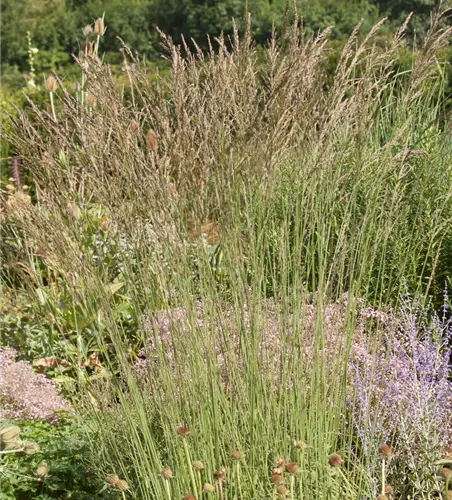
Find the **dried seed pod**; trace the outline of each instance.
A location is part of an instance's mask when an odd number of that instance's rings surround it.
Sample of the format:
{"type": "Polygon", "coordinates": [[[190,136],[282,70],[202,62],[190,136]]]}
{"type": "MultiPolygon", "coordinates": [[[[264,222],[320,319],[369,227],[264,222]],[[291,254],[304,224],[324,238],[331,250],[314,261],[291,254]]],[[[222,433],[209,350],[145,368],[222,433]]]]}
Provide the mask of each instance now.
{"type": "Polygon", "coordinates": [[[105,481],[109,484],[113,486],[119,481],[119,477],[115,474],[108,474],[105,479],[105,481]]]}
{"type": "Polygon", "coordinates": [[[87,97],[86,102],[89,107],[94,107],[96,105],[96,101],[95,97],[91,94],[90,93],[87,97]]]}
{"type": "Polygon", "coordinates": [[[279,456],[275,461],[275,467],[283,467],[285,464],[285,459],[281,456],[279,456]]]}
{"type": "Polygon", "coordinates": [[[241,453],[237,451],[235,451],[231,453],[231,459],[234,460],[240,460],[242,457],[241,453]]]}
{"type": "Polygon", "coordinates": [[[21,444],[22,448],[22,452],[27,455],[32,455],[38,452],[40,448],[38,444],[34,442],[30,441],[26,441],[21,444]]]}
{"type": "Polygon", "coordinates": [[[283,498],[285,498],[286,494],[287,494],[288,490],[285,486],[281,485],[279,486],[278,486],[277,490],[276,490],[279,495],[283,498]]]}
{"type": "Polygon", "coordinates": [[[128,483],[124,480],[118,480],[114,486],[117,490],[122,491],[127,491],[129,488],[128,483]]]}
{"type": "Polygon", "coordinates": [[[450,469],[446,467],[445,467],[441,469],[439,473],[441,477],[445,479],[447,481],[452,481],[452,469],[450,469]]]}
{"type": "Polygon", "coordinates": [[[57,82],[55,78],[51,75],[47,78],[46,85],[48,92],[55,92],[57,89],[57,82]]]}
{"type": "Polygon", "coordinates": [[[87,25],[83,28],[82,32],[83,31],[84,36],[87,36],[93,32],[93,29],[91,25],[87,25]]]}
{"type": "Polygon", "coordinates": [[[95,34],[99,36],[103,36],[105,29],[104,22],[103,18],[99,18],[95,21],[94,30],[95,34]]]}
{"type": "Polygon", "coordinates": [[[191,494],[189,494],[185,495],[182,499],[183,500],[196,500],[196,497],[195,496],[191,494]]]}

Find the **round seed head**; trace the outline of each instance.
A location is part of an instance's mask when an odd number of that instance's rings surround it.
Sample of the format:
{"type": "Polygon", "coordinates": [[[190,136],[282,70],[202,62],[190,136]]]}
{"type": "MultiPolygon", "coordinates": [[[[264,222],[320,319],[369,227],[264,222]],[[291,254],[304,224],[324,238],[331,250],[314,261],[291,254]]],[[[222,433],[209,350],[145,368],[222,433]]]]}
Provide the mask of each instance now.
{"type": "Polygon", "coordinates": [[[43,479],[48,475],[49,469],[47,463],[42,463],[37,469],[35,474],[37,478],[42,480],[43,479]]]}
{"type": "Polygon", "coordinates": [[[204,464],[200,461],[193,461],[192,464],[193,469],[200,471],[204,470],[204,464]]]}
{"type": "Polygon", "coordinates": [[[26,441],[22,443],[22,452],[27,455],[32,455],[38,452],[40,448],[39,447],[37,443],[30,441],[26,441]]]}
{"type": "Polygon", "coordinates": [[[381,457],[387,458],[392,456],[392,450],[387,444],[383,443],[384,444],[381,444],[378,450],[381,457]]]}
{"type": "Polygon", "coordinates": [[[105,30],[104,21],[102,18],[98,18],[95,22],[94,29],[95,34],[99,36],[103,36],[105,30]]]}
{"type": "Polygon", "coordinates": [[[105,481],[109,484],[113,486],[119,481],[119,477],[115,474],[108,474],[105,479],[105,481]]]}
{"type": "Polygon", "coordinates": [[[212,484],[208,483],[205,483],[203,487],[203,491],[207,493],[210,493],[215,492],[215,488],[212,484]]]}
{"type": "Polygon", "coordinates": [[[440,470],[440,474],[442,478],[444,478],[447,482],[447,480],[451,481],[452,479],[452,469],[450,469],[446,467],[445,467],[440,470]]]}
{"type": "Polygon", "coordinates": [[[195,496],[191,494],[188,494],[184,496],[182,500],[196,500],[196,497],[195,496]]]}
{"type": "Polygon", "coordinates": [[[17,426],[10,426],[0,430],[0,440],[2,445],[5,444],[9,444],[15,442],[18,438],[21,432],[21,429],[17,426]]]}
{"type": "Polygon", "coordinates": [[[237,451],[235,451],[231,453],[231,459],[234,460],[240,460],[242,457],[241,453],[237,451]]]}
{"type": "Polygon", "coordinates": [[[328,459],[328,462],[331,467],[337,467],[341,465],[342,460],[341,456],[337,453],[334,453],[330,455],[328,459]]]}
{"type": "Polygon", "coordinates": [[[190,432],[188,428],[187,427],[183,425],[179,425],[176,429],[176,431],[177,435],[183,437],[187,436],[190,432]]]}
{"type": "Polygon", "coordinates": [[[139,129],[139,123],[138,123],[135,121],[131,121],[129,124],[129,128],[132,133],[137,133],[139,129]]]}
{"type": "Polygon", "coordinates": [[[275,461],[275,467],[283,467],[285,464],[285,459],[281,456],[279,456],[275,461]]]}
{"type": "Polygon", "coordinates": [[[48,77],[46,82],[47,90],[50,92],[55,92],[57,88],[57,82],[55,78],[52,75],[48,77]]]}
{"type": "Polygon", "coordinates": [[[385,487],[385,494],[388,496],[392,496],[394,495],[394,491],[392,487],[393,486],[387,485],[385,487]]]}
{"type": "Polygon", "coordinates": [[[215,471],[213,475],[215,482],[218,483],[223,482],[225,479],[225,472],[222,470],[217,470],[219,471],[215,471]]]}
{"type": "Polygon", "coordinates": [[[290,474],[294,474],[298,473],[300,469],[297,463],[291,462],[292,463],[287,463],[285,467],[286,471],[290,474]]]}
{"type": "Polygon", "coordinates": [[[385,495],[379,495],[377,498],[377,500],[389,500],[387,496],[385,495]]]}
{"type": "Polygon", "coordinates": [[[281,470],[277,468],[273,470],[271,476],[271,483],[274,485],[280,485],[284,483],[284,476],[281,470]]]}
{"type": "Polygon", "coordinates": [[[285,498],[286,494],[287,494],[288,490],[284,485],[279,485],[281,486],[278,486],[277,490],[276,490],[279,495],[283,498],[285,498]]]}
{"type": "Polygon", "coordinates": [[[172,478],[173,474],[171,468],[167,466],[165,466],[160,473],[160,474],[164,479],[168,479],[172,478]]]}
{"type": "Polygon", "coordinates": [[[128,484],[125,480],[118,480],[114,486],[117,490],[122,491],[126,491],[129,489],[128,484]]]}
{"type": "Polygon", "coordinates": [[[296,448],[300,449],[301,450],[305,450],[307,447],[307,443],[304,441],[296,441],[294,444],[296,448]]]}

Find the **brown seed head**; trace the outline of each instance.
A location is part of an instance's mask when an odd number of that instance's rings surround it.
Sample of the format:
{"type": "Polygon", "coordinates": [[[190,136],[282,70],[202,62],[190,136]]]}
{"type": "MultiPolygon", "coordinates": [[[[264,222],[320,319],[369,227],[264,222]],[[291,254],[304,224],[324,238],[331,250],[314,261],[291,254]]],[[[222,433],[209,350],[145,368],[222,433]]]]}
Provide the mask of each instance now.
{"type": "Polygon", "coordinates": [[[452,469],[450,469],[446,467],[445,467],[440,470],[440,474],[447,482],[447,480],[451,481],[452,479],[452,469]]]}
{"type": "Polygon", "coordinates": [[[273,470],[271,476],[271,483],[274,485],[280,485],[284,483],[284,476],[281,470],[277,468],[273,470]]]}
{"type": "Polygon", "coordinates": [[[307,443],[304,441],[296,441],[294,444],[296,448],[300,449],[301,450],[305,450],[307,447],[307,443]]]}
{"type": "Polygon", "coordinates": [[[48,475],[49,469],[47,463],[42,463],[37,469],[35,474],[37,478],[42,480],[43,479],[48,475]]]}
{"type": "Polygon", "coordinates": [[[90,93],[87,97],[86,102],[89,107],[94,107],[96,105],[96,101],[94,96],[91,94],[90,93]]]}
{"type": "Polygon", "coordinates": [[[285,498],[288,491],[288,490],[285,486],[281,485],[279,486],[278,486],[277,490],[276,490],[279,495],[283,498],[285,498]]]}
{"type": "Polygon", "coordinates": [[[95,34],[99,36],[103,36],[105,30],[104,21],[102,18],[98,18],[95,22],[94,29],[95,34]]]}
{"type": "Polygon", "coordinates": [[[394,495],[394,491],[392,487],[393,486],[387,485],[385,487],[385,494],[389,496],[393,496],[394,495]]]}
{"type": "Polygon", "coordinates": [[[118,480],[114,486],[117,490],[122,491],[126,491],[129,489],[128,484],[125,480],[118,480]]]}
{"type": "Polygon", "coordinates": [[[146,138],[146,146],[148,150],[156,150],[158,145],[156,132],[155,133],[152,129],[148,131],[146,138]]]}
{"type": "Polygon", "coordinates": [[[381,457],[387,458],[392,456],[392,450],[387,444],[383,443],[384,444],[381,444],[378,450],[381,457]]]}
{"type": "Polygon", "coordinates": [[[94,51],[93,47],[93,43],[89,41],[84,41],[81,45],[81,49],[84,54],[88,56],[93,56],[94,51]]]}
{"type": "Polygon", "coordinates": [[[389,500],[387,496],[385,495],[379,495],[377,498],[377,500],[389,500]]]}
{"type": "Polygon", "coordinates": [[[208,483],[205,483],[203,487],[203,491],[209,493],[215,492],[215,488],[212,484],[208,483]]]}
{"type": "Polygon", "coordinates": [[[224,482],[225,478],[225,472],[222,470],[217,470],[219,471],[215,471],[213,475],[215,482],[218,483],[224,482]]]}
{"type": "Polygon", "coordinates": [[[231,453],[231,459],[234,460],[240,460],[242,457],[241,453],[237,451],[235,451],[231,453]]]}
{"type": "Polygon", "coordinates": [[[178,436],[184,437],[188,435],[189,435],[190,431],[189,430],[186,426],[182,425],[180,425],[176,428],[176,432],[178,436]]]}
{"type": "Polygon", "coordinates": [[[193,461],[192,464],[193,469],[200,471],[204,470],[204,464],[200,461],[193,461]]]}
{"type": "Polygon", "coordinates": [[[182,500],[196,500],[196,497],[195,496],[191,494],[188,494],[184,496],[182,500]]]}
{"type": "Polygon", "coordinates": [[[287,463],[285,467],[286,471],[290,474],[294,474],[298,473],[300,469],[297,463],[291,462],[292,463],[287,463]]]}
{"type": "Polygon", "coordinates": [[[167,466],[166,466],[161,470],[160,474],[164,479],[168,479],[172,478],[173,474],[171,468],[167,466]]]}
{"type": "Polygon", "coordinates": [[[337,453],[334,453],[330,455],[328,459],[328,462],[331,467],[337,467],[341,465],[342,460],[341,456],[337,453]]]}
{"type": "Polygon", "coordinates": [[[57,82],[55,78],[52,75],[47,78],[46,85],[48,92],[55,92],[57,89],[57,82]]]}
{"type": "Polygon", "coordinates": [[[275,461],[275,467],[283,467],[285,464],[285,459],[281,456],[279,456],[275,461]]]}

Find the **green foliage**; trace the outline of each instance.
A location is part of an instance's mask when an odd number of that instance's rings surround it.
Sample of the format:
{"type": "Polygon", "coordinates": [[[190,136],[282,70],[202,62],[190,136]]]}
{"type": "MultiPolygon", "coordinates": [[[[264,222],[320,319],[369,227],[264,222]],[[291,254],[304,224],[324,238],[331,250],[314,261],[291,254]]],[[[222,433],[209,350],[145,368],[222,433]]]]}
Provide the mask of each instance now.
{"type": "Polygon", "coordinates": [[[39,451],[29,456],[22,454],[7,454],[1,455],[1,472],[2,498],[10,500],[47,499],[65,499],[69,498],[83,500],[98,498],[103,498],[101,491],[102,485],[87,469],[85,465],[88,451],[86,432],[82,431],[77,422],[68,419],[55,426],[41,421],[13,423],[20,426],[22,439],[35,442],[39,447],[39,451]],[[37,469],[42,464],[48,464],[48,474],[40,480],[37,474],[37,469]]]}

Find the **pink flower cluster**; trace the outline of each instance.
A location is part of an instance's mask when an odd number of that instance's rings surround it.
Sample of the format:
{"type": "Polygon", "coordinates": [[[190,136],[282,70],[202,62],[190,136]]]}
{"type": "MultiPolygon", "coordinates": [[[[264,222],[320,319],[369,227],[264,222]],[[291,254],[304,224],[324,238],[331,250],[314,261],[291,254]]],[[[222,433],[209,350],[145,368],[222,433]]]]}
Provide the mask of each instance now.
{"type": "Polygon", "coordinates": [[[55,424],[58,420],[58,411],[72,411],[71,406],[57,393],[57,384],[44,375],[35,373],[29,363],[25,361],[16,361],[18,354],[14,349],[0,346],[0,419],[27,420],[44,420],[55,424]]]}

